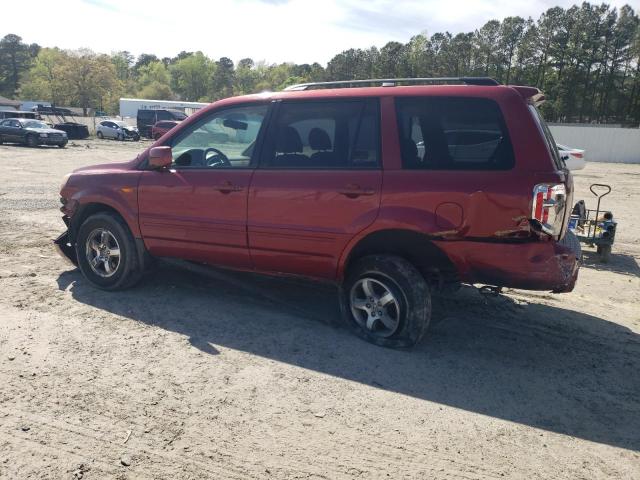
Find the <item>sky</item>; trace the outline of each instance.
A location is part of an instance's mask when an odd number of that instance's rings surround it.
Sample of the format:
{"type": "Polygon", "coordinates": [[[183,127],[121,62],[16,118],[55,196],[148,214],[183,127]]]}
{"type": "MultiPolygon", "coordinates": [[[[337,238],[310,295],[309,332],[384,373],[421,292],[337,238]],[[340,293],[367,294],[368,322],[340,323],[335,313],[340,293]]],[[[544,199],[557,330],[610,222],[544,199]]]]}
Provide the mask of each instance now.
{"type": "MultiPolygon", "coordinates": [[[[389,41],[407,42],[413,35],[424,32],[430,34],[446,31],[453,33],[472,31],[480,27],[488,20],[517,15],[537,19],[542,12],[553,6],[567,7],[580,1],[548,0],[303,0],[40,0],[19,1],[4,0],[0,20],[0,37],[10,33],[20,35],[25,42],[67,49],[89,48],[100,53],[127,50],[134,54],[152,53],[160,57],[172,57],[181,51],[201,51],[212,58],[228,57],[235,61],[247,57],[272,63],[288,62],[325,64],[336,54],[349,48],[381,47],[389,41]]],[[[619,7],[627,3],[639,12],[640,0],[609,0],[610,5],[619,7]]]]}

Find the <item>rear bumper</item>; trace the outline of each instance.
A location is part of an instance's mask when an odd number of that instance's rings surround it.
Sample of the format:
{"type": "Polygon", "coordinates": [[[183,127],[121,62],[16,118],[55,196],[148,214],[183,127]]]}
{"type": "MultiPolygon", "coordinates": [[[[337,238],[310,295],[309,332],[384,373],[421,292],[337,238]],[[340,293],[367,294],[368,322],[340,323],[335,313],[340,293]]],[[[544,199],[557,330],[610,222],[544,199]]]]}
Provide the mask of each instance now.
{"type": "Polygon", "coordinates": [[[559,293],[572,291],[577,280],[579,265],[575,254],[568,248],[553,241],[541,241],[525,243],[504,243],[459,241],[435,242],[449,257],[456,266],[461,280],[466,283],[482,283],[496,286],[516,288],[528,290],[544,290],[559,293]]]}

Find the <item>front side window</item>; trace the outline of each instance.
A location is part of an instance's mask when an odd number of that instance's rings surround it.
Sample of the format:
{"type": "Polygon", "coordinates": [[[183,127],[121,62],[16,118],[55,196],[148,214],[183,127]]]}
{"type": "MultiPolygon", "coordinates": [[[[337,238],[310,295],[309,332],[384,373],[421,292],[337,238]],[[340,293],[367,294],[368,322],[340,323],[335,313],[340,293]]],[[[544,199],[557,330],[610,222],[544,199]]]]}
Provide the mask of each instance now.
{"type": "Polygon", "coordinates": [[[267,105],[262,104],[232,108],[217,112],[201,120],[177,136],[172,142],[173,168],[250,168],[253,154],[254,146],[268,109],[267,105]]]}
{"type": "Polygon", "coordinates": [[[331,169],[378,168],[380,162],[379,155],[379,116],[376,100],[348,100],[337,102],[285,102],[281,104],[275,121],[265,145],[264,166],[268,168],[311,169],[331,169]]]}
{"type": "Polygon", "coordinates": [[[508,170],[514,166],[514,155],[506,126],[501,112],[496,102],[490,99],[453,97],[403,98],[397,100],[397,107],[403,168],[414,169],[460,170],[508,170]]]}

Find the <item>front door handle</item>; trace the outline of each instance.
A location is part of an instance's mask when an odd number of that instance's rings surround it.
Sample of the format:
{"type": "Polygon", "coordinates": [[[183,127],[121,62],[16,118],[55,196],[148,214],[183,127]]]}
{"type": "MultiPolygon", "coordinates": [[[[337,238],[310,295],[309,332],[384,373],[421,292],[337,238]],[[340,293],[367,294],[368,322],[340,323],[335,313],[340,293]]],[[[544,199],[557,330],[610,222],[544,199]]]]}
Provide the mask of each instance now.
{"type": "Polygon", "coordinates": [[[338,190],[338,194],[339,193],[348,197],[349,198],[356,198],[360,196],[367,196],[374,195],[375,191],[373,188],[363,188],[356,184],[348,184],[343,188],[338,190]]]}
{"type": "Polygon", "coordinates": [[[239,186],[237,186],[233,184],[229,181],[225,181],[218,185],[212,187],[213,189],[225,194],[226,194],[243,190],[243,188],[239,186]]]}

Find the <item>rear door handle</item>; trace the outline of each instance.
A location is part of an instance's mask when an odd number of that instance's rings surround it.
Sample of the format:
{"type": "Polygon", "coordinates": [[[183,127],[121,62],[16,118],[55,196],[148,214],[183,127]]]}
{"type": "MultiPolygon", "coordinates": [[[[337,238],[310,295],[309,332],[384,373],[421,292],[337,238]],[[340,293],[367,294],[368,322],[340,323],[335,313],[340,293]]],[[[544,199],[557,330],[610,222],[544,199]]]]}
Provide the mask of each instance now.
{"type": "Polygon", "coordinates": [[[349,198],[356,198],[360,196],[368,196],[376,194],[374,188],[363,188],[356,184],[349,184],[343,188],[338,190],[338,194],[339,193],[348,197],[349,198]]]}
{"type": "Polygon", "coordinates": [[[243,190],[243,188],[239,186],[237,186],[233,184],[229,181],[225,181],[219,185],[216,185],[212,187],[213,189],[225,194],[226,194],[243,190]]]}

